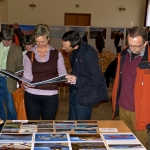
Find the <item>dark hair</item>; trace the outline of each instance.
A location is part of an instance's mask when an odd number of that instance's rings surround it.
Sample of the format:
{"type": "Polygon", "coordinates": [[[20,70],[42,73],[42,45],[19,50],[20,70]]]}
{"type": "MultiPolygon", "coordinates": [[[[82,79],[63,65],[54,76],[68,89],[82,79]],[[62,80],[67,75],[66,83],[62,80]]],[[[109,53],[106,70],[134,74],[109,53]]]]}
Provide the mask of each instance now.
{"type": "Polygon", "coordinates": [[[98,31],[97,34],[98,36],[102,36],[100,31],[98,31]]]}
{"type": "Polygon", "coordinates": [[[14,29],[9,27],[5,27],[2,29],[1,36],[2,40],[13,40],[14,36],[14,29]]]}
{"type": "Polygon", "coordinates": [[[149,30],[150,28],[150,26],[148,26],[145,28],[149,30]]]}
{"type": "Polygon", "coordinates": [[[144,42],[147,41],[147,33],[145,29],[141,27],[135,26],[133,26],[133,27],[129,29],[128,33],[128,37],[129,36],[133,38],[139,36],[141,36],[144,42]]]}
{"type": "Polygon", "coordinates": [[[23,45],[33,45],[34,43],[34,39],[32,35],[30,34],[28,35],[24,35],[23,38],[23,45]]]}
{"type": "Polygon", "coordinates": [[[34,37],[45,36],[48,38],[50,37],[50,28],[45,24],[38,24],[35,28],[33,32],[33,35],[34,37]]]}
{"type": "Polygon", "coordinates": [[[78,45],[79,45],[81,40],[80,36],[78,32],[74,30],[71,30],[67,32],[62,36],[62,41],[66,41],[65,42],[69,41],[70,42],[70,46],[73,48],[78,45]]]}

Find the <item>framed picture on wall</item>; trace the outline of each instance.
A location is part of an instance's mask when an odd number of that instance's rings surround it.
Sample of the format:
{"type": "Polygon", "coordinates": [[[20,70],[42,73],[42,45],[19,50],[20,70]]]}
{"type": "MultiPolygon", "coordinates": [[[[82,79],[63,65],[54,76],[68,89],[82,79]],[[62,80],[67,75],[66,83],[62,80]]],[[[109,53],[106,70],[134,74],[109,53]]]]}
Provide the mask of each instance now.
{"type": "Polygon", "coordinates": [[[106,28],[102,28],[90,27],[90,39],[95,39],[97,35],[98,31],[100,31],[104,39],[106,39],[106,28]]]}
{"type": "Polygon", "coordinates": [[[115,39],[115,37],[118,31],[121,31],[122,35],[121,33],[121,39],[124,39],[124,28],[111,28],[111,39],[115,39]]]}
{"type": "Polygon", "coordinates": [[[54,39],[61,39],[63,35],[66,31],[66,27],[64,26],[50,26],[50,37],[54,39]]]}
{"type": "MultiPolygon", "coordinates": [[[[19,26],[21,30],[24,35],[31,34],[32,34],[35,27],[35,25],[19,25],[19,26]]],[[[5,24],[2,23],[1,25],[1,29],[5,28],[3,27],[12,26],[13,28],[13,24],[7,24],[3,23],[5,24]]]]}
{"type": "Polygon", "coordinates": [[[85,33],[86,29],[86,27],[70,27],[70,30],[75,30],[79,32],[81,38],[82,37],[83,37],[85,33]]]}
{"type": "Polygon", "coordinates": [[[24,35],[32,34],[35,27],[35,25],[19,25],[19,26],[21,30],[24,35]]]}

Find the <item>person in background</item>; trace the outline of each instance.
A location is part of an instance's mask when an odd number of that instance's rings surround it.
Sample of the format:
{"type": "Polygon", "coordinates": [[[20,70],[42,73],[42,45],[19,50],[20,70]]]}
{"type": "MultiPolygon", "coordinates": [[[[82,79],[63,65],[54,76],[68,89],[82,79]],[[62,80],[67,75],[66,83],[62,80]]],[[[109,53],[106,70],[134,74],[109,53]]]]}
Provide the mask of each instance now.
{"type": "Polygon", "coordinates": [[[25,50],[23,52],[23,56],[25,56],[25,55],[28,51],[32,51],[31,50],[34,46],[34,39],[32,35],[30,34],[28,35],[24,35],[23,38],[23,45],[25,50]]]}
{"type": "Polygon", "coordinates": [[[86,43],[81,39],[79,33],[76,31],[72,30],[67,32],[62,36],[62,49],[64,49],[67,53],[72,52],[70,60],[71,62],[72,71],[71,75],[67,75],[66,77],[68,81],[69,84],[70,82],[70,92],[69,111],[69,115],[68,119],[71,120],[90,120],[92,112],[92,106],[95,104],[99,103],[98,93],[104,93],[101,89],[102,77],[102,73],[99,66],[98,61],[98,57],[96,52],[94,48],[86,43]]]}
{"type": "Polygon", "coordinates": [[[145,147],[148,140],[148,137],[146,127],[150,122],[150,108],[149,110],[150,102],[150,70],[149,66],[150,62],[150,48],[148,47],[147,34],[145,29],[141,27],[135,26],[131,28],[130,27],[127,38],[128,40],[128,47],[120,53],[118,55],[118,59],[117,70],[115,79],[112,92],[112,101],[113,113],[113,117],[117,116],[119,113],[119,119],[123,120],[124,122],[135,135],[139,140],[145,147]]]}
{"type": "Polygon", "coordinates": [[[110,63],[106,69],[105,73],[104,74],[106,81],[107,88],[109,88],[109,84],[114,82],[115,77],[116,73],[117,64],[118,58],[117,57],[111,62],[110,63]]]}
{"type": "Polygon", "coordinates": [[[22,51],[24,51],[24,48],[22,43],[23,41],[23,34],[18,24],[16,22],[13,26],[14,30],[15,33],[18,38],[19,43],[19,47],[20,45],[22,47],[22,51]]]}
{"type": "MultiPolygon", "coordinates": [[[[1,36],[2,41],[0,43],[0,69],[5,69],[9,71],[16,72],[23,69],[23,66],[22,61],[23,63],[22,52],[21,47],[12,42],[14,37],[14,31],[13,29],[9,27],[6,27],[2,29],[1,36]]],[[[4,120],[5,121],[6,119],[11,120],[15,120],[17,119],[16,112],[13,101],[12,94],[16,89],[17,81],[12,78],[8,77],[8,78],[2,74],[0,74],[0,113],[0,119],[4,120]],[[7,112],[7,118],[6,116],[4,107],[4,103],[6,104],[7,112]]]]}
{"type": "Polygon", "coordinates": [[[147,39],[150,46],[150,27],[148,25],[146,28],[147,35],[147,39]]]}
{"type": "Polygon", "coordinates": [[[121,35],[122,33],[119,29],[117,33],[118,34],[116,34],[114,42],[116,49],[117,54],[121,52],[121,35]]]}
{"type": "MultiPolygon", "coordinates": [[[[50,30],[48,26],[44,24],[38,24],[35,28],[33,32],[33,36],[36,44],[32,49],[32,51],[27,52],[24,58],[24,70],[23,77],[33,82],[38,82],[56,77],[56,76],[66,74],[66,69],[64,65],[64,60],[62,54],[57,50],[48,44],[50,39],[50,30]],[[34,57],[33,62],[31,58],[32,56],[32,52],[34,57]]],[[[59,101],[58,96],[58,88],[57,84],[48,84],[42,85],[35,87],[30,87],[30,86],[23,83],[25,87],[25,97],[24,95],[27,118],[30,120],[40,120],[40,118],[43,120],[53,120],[55,119],[58,108],[59,101]]]]}
{"type": "Polygon", "coordinates": [[[83,37],[82,36],[82,40],[87,43],[88,43],[88,38],[87,40],[88,35],[88,32],[86,31],[83,37]]]}
{"type": "Polygon", "coordinates": [[[105,43],[100,31],[99,32],[98,30],[97,35],[95,39],[95,43],[97,50],[98,48],[98,50],[100,54],[105,46],[105,43]]]}

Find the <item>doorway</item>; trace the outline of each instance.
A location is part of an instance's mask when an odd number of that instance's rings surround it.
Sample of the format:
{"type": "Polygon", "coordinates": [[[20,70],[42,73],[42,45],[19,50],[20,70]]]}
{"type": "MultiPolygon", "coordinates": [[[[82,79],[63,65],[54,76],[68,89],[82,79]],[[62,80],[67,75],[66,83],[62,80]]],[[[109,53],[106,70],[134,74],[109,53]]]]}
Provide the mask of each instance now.
{"type": "Polygon", "coordinates": [[[64,25],[75,26],[90,26],[91,24],[91,14],[86,14],[72,13],[65,13],[64,25]]]}

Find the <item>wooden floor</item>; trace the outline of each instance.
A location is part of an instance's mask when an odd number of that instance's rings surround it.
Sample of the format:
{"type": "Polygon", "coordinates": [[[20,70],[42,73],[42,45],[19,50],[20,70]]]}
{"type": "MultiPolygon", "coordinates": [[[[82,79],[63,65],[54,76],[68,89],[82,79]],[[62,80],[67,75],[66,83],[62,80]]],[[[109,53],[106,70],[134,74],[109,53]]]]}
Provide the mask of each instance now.
{"type": "MultiPolygon", "coordinates": [[[[94,120],[111,120],[112,114],[111,99],[111,92],[112,88],[111,87],[108,89],[108,93],[109,97],[108,102],[103,103],[98,106],[97,106],[93,108],[92,117],[91,119],[94,120]]],[[[62,94],[63,96],[62,90],[63,90],[61,87],[60,93],[59,108],[56,118],[56,120],[66,120],[68,119],[69,103],[69,89],[67,86],[65,97],[64,99],[63,97],[62,94]]]]}

